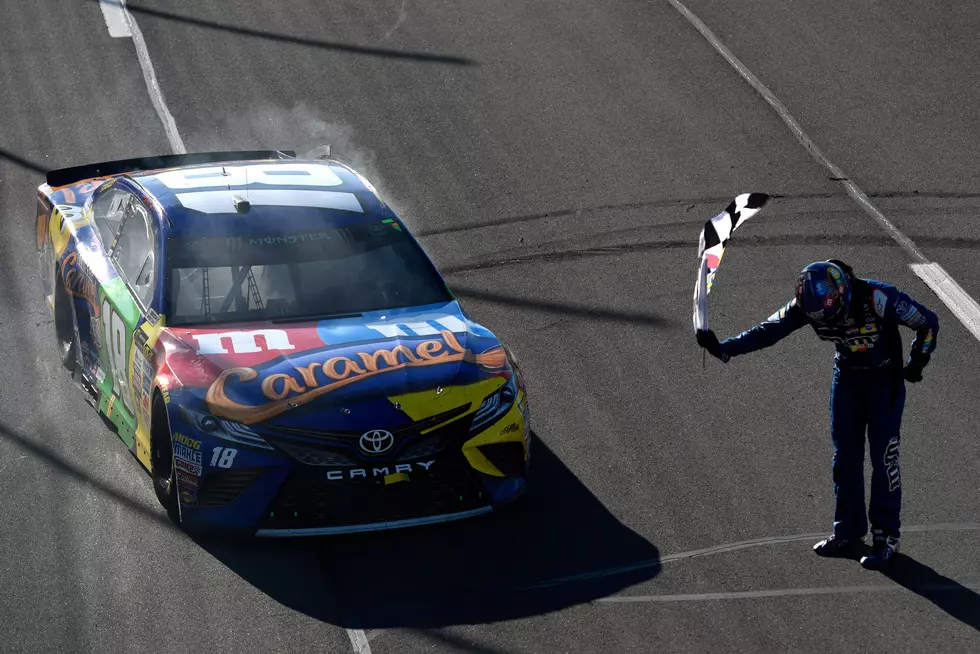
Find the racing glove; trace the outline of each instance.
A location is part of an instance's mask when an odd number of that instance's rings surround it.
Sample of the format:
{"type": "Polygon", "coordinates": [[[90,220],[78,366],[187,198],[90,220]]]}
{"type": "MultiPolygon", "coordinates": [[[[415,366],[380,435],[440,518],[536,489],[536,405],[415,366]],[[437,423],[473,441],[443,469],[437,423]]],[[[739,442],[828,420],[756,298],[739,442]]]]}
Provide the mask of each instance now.
{"type": "Polygon", "coordinates": [[[923,354],[916,356],[910,356],[908,361],[904,368],[903,373],[904,379],[911,383],[916,383],[922,380],[922,373],[924,368],[928,363],[930,359],[930,354],[923,354]]]}
{"type": "Polygon", "coordinates": [[[711,354],[726,364],[731,357],[724,346],[720,343],[717,337],[712,330],[697,330],[696,334],[697,338],[697,343],[711,354]]]}

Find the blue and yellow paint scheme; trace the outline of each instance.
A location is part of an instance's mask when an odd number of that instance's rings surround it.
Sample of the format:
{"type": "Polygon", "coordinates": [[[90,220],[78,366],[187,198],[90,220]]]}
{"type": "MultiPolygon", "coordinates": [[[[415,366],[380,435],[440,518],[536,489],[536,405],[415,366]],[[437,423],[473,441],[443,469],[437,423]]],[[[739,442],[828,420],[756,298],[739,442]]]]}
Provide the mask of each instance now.
{"type": "Polygon", "coordinates": [[[91,178],[56,170],[39,189],[36,231],[42,293],[55,314],[59,340],[72,342],[67,365],[141,465],[156,479],[169,478],[172,495],[167,513],[186,528],[224,528],[267,536],[313,535],[394,528],[471,517],[505,505],[523,495],[530,458],[531,433],[528,395],[519,366],[493,333],[470,318],[455,299],[436,304],[378,311],[347,319],[280,324],[250,323],[167,326],[169,288],[165,264],[169,239],[214,231],[200,208],[227,190],[228,197],[257,188],[285,193],[302,189],[349,196],[359,210],[294,211],[277,206],[275,216],[259,209],[228,222],[230,234],[273,237],[283,229],[322,229],[373,221],[408,235],[408,229],[357,172],[336,161],[220,160],[221,184],[194,198],[217,166],[191,158],[157,157],[155,165],[125,162],[94,165],[91,178]],[[142,299],[117,265],[115,239],[102,216],[109,197],[123,197],[147,217],[155,265],[151,296],[142,299]],[[170,456],[154,455],[164,440],[170,456]],[[159,460],[167,460],[167,469],[153,469],[159,460]]]}

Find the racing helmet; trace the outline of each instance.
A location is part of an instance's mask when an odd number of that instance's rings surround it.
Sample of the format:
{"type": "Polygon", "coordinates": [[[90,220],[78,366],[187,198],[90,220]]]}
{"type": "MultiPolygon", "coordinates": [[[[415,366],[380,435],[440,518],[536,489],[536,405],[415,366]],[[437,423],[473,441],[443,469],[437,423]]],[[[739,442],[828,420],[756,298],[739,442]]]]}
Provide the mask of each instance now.
{"type": "Polygon", "coordinates": [[[833,323],[847,315],[850,309],[852,286],[849,272],[842,263],[834,261],[813,262],[800,272],[797,283],[796,292],[796,301],[810,319],[821,324],[833,323]]]}

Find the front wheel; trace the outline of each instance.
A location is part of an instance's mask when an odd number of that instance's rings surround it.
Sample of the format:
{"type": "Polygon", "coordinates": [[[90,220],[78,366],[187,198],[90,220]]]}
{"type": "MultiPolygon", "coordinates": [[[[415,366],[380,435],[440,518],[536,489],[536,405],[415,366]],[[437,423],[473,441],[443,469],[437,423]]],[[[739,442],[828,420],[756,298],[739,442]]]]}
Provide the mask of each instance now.
{"type": "Polygon", "coordinates": [[[160,503],[167,512],[168,517],[176,526],[181,523],[172,445],[169,422],[165,403],[160,395],[154,396],[151,424],[151,476],[156,496],[160,503]]]}

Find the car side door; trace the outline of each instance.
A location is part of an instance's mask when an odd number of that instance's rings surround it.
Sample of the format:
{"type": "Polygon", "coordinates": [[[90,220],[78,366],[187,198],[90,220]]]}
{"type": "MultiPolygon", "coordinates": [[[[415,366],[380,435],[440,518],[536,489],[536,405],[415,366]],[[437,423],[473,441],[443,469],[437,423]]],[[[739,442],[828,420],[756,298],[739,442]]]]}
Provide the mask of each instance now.
{"type": "Polygon", "coordinates": [[[138,413],[142,411],[142,392],[134,392],[132,381],[133,347],[135,332],[151,310],[155,278],[155,257],[156,235],[151,212],[138,197],[124,189],[115,189],[116,196],[106,199],[114,220],[101,224],[101,216],[96,206],[95,218],[108,253],[109,264],[117,274],[102,283],[100,321],[101,328],[100,363],[107,374],[101,385],[100,409],[118,428],[120,436],[130,448],[135,448],[135,435],[138,424],[138,413]]]}

